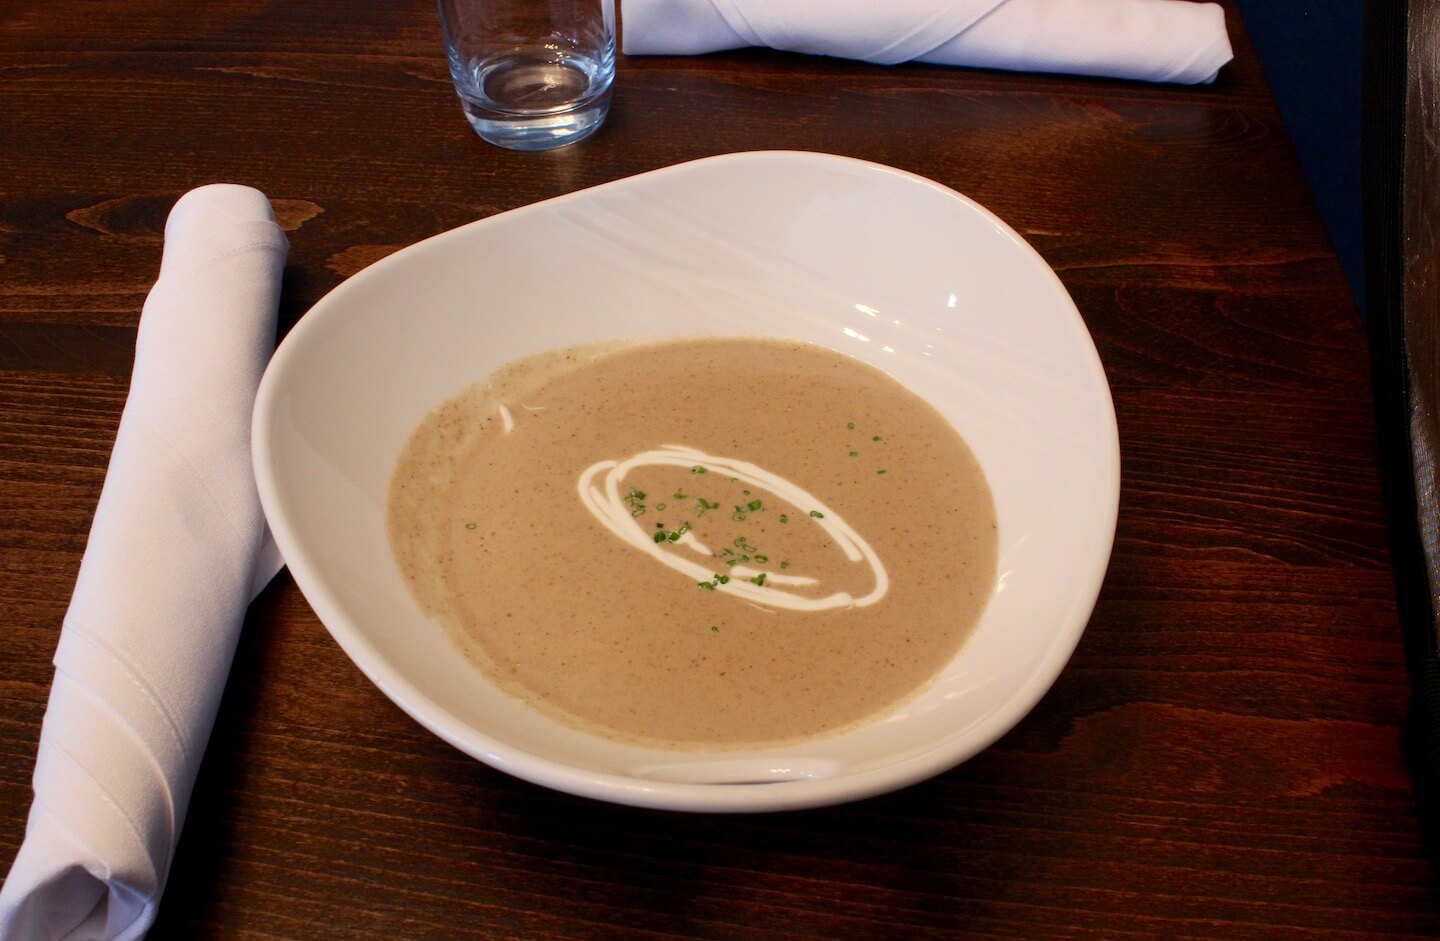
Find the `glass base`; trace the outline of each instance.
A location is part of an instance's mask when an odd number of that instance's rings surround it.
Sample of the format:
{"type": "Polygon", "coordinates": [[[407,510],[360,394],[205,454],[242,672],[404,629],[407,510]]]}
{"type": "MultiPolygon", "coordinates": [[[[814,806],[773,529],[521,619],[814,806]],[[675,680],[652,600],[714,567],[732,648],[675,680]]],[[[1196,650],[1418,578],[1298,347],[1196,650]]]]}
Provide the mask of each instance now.
{"type": "Polygon", "coordinates": [[[543,47],[516,47],[486,58],[464,61],[452,54],[451,70],[467,119],[482,139],[504,148],[526,151],[546,150],[574,143],[594,132],[605,119],[609,107],[613,74],[613,53],[589,56],[572,51],[543,47]]]}
{"type": "Polygon", "coordinates": [[[589,136],[601,126],[609,110],[609,101],[605,100],[574,111],[533,116],[504,115],[500,116],[473,108],[467,102],[464,109],[468,121],[477,134],[484,140],[499,147],[520,151],[544,151],[577,142],[589,136]]]}

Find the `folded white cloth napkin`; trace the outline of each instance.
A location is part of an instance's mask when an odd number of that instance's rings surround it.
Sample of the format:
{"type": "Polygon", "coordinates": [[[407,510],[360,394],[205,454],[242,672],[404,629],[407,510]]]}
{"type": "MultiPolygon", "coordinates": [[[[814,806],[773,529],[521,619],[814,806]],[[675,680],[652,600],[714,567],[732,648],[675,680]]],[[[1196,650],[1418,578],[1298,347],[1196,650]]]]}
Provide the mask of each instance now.
{"type": "Polygon", "coordinates": [[[623,49],[628,54],[694,54],[752,46],[857,59],[882,65],[911,61],[1023,71],[1054,72],[1181,83],[1209,83],[1233,56],[1221,7],[1214,3],[1193,3],[1182,0],[623,0],[623,49]]]}
{"type": "Polygon", "coordinates": [[[33,783],[35,795],[24,841],[0,892],[0,939],[140,939],[154,920],[199,765],[216,714],[247,604],[280,567],[259,504],[250,462],[250,423],[258,381],[274,347],[276,311],[287,244],[264,194],[248,187],[224,184],[203,187],[181,197],[168,217],[161,271],[141,315],[131,388],[55,658],[56,671],[43,724],[33,783]]]}

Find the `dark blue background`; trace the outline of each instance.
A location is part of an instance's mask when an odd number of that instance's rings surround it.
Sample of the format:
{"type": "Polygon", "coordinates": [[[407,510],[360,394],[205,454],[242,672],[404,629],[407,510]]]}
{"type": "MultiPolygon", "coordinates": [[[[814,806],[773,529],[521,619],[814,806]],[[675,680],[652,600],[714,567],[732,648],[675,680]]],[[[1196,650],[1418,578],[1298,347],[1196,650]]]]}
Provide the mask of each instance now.
{"type": "Polygon", "coordinates": [[[1358,305],[1364,311],[1360,144],[1363,0],[1238,0],[1238,5],[1303,166],[1308,181],[1358,305]]]}

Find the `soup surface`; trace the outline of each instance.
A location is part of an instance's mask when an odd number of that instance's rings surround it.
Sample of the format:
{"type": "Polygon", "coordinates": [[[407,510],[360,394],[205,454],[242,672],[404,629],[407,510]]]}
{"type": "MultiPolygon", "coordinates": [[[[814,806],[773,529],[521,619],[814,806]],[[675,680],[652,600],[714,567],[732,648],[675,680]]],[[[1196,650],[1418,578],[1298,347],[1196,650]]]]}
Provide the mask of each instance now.
{"type": "Polygon", "coordinates": [[[778,743],[849,728],[919,692],[954,655],[978,620],[994,585],[997,544],[995,508],[981,468],[959,435],[931,406],[876,369],[835,352],[798,343],[743,339],[708,339],[639,346],[576,348],[514,363],[434,410],[417,428],[396,466],[387,507],[392,548],[415,598],[454,637],[458,647],[501,687],[563,722],[622,741],[666,747],[726,748],[778,743]]]}

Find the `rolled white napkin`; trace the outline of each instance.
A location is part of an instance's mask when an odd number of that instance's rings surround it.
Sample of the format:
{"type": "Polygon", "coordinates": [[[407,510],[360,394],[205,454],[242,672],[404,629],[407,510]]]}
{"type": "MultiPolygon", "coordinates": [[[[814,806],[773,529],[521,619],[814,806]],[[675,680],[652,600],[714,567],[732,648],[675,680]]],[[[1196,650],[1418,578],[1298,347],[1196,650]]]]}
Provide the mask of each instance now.
{"type": "Polygon", "coordinates": [[[55,658],[56,670],[41,734],[33,782],[35,795],[24,841],[0,892],[0,939],[139,939],[152,925],[248,603],[281,566],[259,506],[250,460],[250,422],[258,381],[274,347],[276,310],[288,244],[262,192],[223,183],[194,190],[178,200],[167,221],[161,271],[141,315],[131,387],[55,658]]]}
{"type": "Polygon", "coordinates": [[[623,49],[628,54],[695,54],[751,46],[856,59],[886,65],[909,61],[1024,71],[1053,72],[1192,84],[1213,81],[1221,67],[1233,58],[1222,9],[1218,4],[1165,0],[814,0],[623,0],[623,49]]]}

